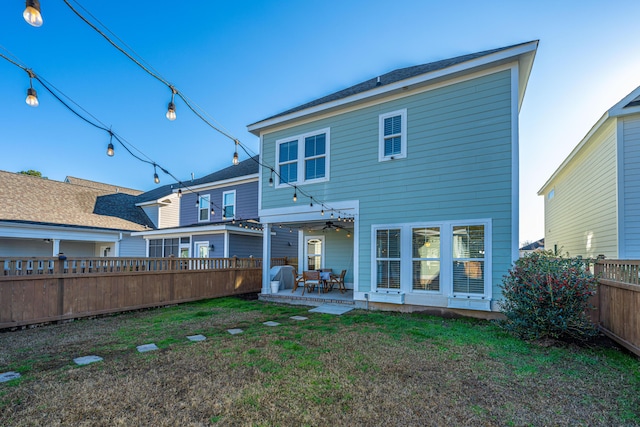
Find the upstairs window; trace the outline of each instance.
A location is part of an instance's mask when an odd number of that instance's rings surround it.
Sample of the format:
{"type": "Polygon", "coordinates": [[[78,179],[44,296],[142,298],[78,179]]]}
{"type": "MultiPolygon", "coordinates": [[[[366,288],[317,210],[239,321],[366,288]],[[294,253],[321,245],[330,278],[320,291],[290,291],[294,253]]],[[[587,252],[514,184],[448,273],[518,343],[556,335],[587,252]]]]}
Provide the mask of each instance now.
{"type": "Polygon", "coordinates": [[[288,183],[297,182],[297,176],[298,144],[298,140],[285,142],[281,143],[280,142],[278,151],[279,157],[279,167],[280,183],[288,183]]]}
{"type": "Polygon", "coordinates": [[[305,180],[310,180],[324,178],[325,174],[326,146],[326,134],[322,133],[317,135],[311,136],[305,138],[305,180]]]}
{"type": "Polygon", "coordinates": [[[327,180],[329,173],[329,149],[330,141],[329,128],[320,130],[276,141],[277,147],[277,157],[276,162],[278,166],[279,181],[278,185],[287,184],[300,184],[308,182],[314,182],[327,180]]]}
{"type": "Polygon", "coordinates": [[[210,195],[204,195],[203,196],[199,196],[198,201],[198,222],[205,222],[210,220],[210,195]]]}
{"type": "Polygon", "coordinates": [[[407,128],[406,123],[407,109],[400,110],[383,114],[379,116],[379,161],[391,160],[406,157],[406,152],[407,128]]]}
{"type": "Polygon", "coordinates": [[[233,219],[235,216],[235,202],[236,194],[235,189],[231,191],[227,191],[223,193],[223,219],[233,219]]]}

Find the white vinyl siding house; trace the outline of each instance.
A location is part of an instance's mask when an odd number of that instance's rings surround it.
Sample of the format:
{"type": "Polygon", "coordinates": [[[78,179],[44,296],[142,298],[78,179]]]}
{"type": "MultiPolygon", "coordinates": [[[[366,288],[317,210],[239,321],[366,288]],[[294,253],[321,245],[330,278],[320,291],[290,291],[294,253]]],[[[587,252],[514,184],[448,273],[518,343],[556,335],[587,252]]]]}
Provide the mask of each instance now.
{"type": "MultiPolygon", "coordinates": [[[[498,309],[494,304],[502,278],[518,254],[518,125],[519,107],[537,43],[520,45],[517,54],[490,66],[430,82],[427,76],[424,84],[398,83],[386,97],[374,91],[385,89],[384,83],[370,90],[377,95],[368,98],[364,95],[339,107],[329,102],[326,110],[314,106],[284,115],[282,121],[268,119],[249,128],[261,137],[261,160],[277,159],[280,145],[323,128],[330,134],[330,173],[323,182],[297,182],[296,186],[342,214],[354,218],[353,240],[338,239],[338,233],[329,233],[325,252],[330,255],[339,240],[341,249],[351,247],[353,267],[348,269],[347,280],[354,290],[354,300],[420,306],[429,306],[488,311],[498,309]]],[[[292,198],[294,190],[290,185],[268,186],[271,170],[265,167],[261,171],[260,219],[262,223],[301,222],[301,238],[318,232],[307,229],[326,220],[330,210],[320,211],[324,206],[299,195],[296,203],[292,198]]],[[[328,254],[323,264],[337,272],[346,267],[346,261],[330,260],[328,254]]]]}
{"type": "Polygon", "coordinates": [[[640,86],[605,113],[547,181],[537,194],[544,196],[545,210],[545,248],[573,256],[596,257],[602,254],[608,258],[640,258],[640,159],[640,105],[632,101],[640,96],[640,86]]]}

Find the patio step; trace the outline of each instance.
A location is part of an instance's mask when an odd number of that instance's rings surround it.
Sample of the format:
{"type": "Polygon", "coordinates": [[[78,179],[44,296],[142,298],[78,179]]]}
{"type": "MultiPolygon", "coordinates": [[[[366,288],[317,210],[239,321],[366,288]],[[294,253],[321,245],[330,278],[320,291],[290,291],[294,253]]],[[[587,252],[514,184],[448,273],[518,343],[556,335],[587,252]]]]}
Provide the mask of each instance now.
{"type": "Polygon", "coordinates": [[[258,295],[259,300],[264,301],[288,304],[300,305],[317,306],[324,304],[340,304],[348,306],[355,306],[355,300],[335,299],[325,295],[321,296],[306,295],[302,296],[283,293],[275,294],[261,294],[258,295]]]}

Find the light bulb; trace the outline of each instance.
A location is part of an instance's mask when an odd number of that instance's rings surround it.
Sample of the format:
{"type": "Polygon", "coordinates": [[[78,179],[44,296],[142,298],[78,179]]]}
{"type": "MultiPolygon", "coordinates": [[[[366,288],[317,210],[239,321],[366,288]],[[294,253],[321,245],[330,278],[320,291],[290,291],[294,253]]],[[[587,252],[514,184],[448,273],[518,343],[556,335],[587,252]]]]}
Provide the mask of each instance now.
{"type": "Polygon", "coordinates": [[[114,147],[112,143],[111,142],[108,144],[107,155],[110,157],[114,156],[114,147]]]}
{"type": "Polygon", "coordinates": [[[27,23],[35,27],[40,27],[43,23],[42,16],[40,10],[40,5],[39,0],[26,0],[26,7],[23,13],[23,17],[27,23]]]}
{"type": "Polygon", "coordinates": [[[176,118],[175,104],[172,102],[171,101],[168,105],[168,109],[166,114],[166,118],[171,121],[174,121],[176,118]]]}
{"type": "Polygon", "coordinates": [[[32,88],[28,88],[27,92],[27,96],[25,101],[29,106],[34,107],[38,107],[39,103],[37,96],[36,90],[32,88]]]}
{"type": "Polygon", "coordinates": [[[273,178],[274,177],[270,177],[269,180],[269,186],[272,187],[274,183],[273,178]]]}
{"type": "Polygon", "coordinates": [[[178,193],[178,198],[181,198],[182,196],[182,191],[183,190],[179,189],[177,195],[178,193]]]}
{"type": "Polygon", "coordinates": [[[157,184],[161,183],[160,182],[160,181],[159,177],[157,173],[154,173],[154,182],[157,184]]]}
{"type": "Polygon", "coordinates": [[[233,162],[232,160],[233,165],[237,165],[239,162],[238,155],[237,151],[235,151],[233,157],[233,162]]]}
{"type": "Polygon", "coordinates": [[[297,194],[298,193],[294,192],[293,199],[294,202],[298,201],[297,200],[297,194]]]}

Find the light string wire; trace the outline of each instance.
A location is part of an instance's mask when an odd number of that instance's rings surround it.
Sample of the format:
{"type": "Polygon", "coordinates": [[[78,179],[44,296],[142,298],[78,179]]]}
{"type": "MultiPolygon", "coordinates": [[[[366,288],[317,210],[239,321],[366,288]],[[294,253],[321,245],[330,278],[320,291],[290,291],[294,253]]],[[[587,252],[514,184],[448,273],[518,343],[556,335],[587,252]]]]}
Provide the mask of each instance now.
{"type": "Polygon", "coordinates": [[[341,213],[339,209],[334,209],[308,192],[294,184],[282,180],[281,176],[275,167],[256,159],[257,154],[253,153],[250,149],[237,138],[232,135],[228,131],[222,130],[222,126],[213,124],[212,121],[218,122],[214,119],[202,108],[192,101],[165,78],[127,44],[76,0],[72,0],[76,4],[104,28],[109,33],[137,56],[139,60],[116,43],[111,38],[85,17],[75,8],[71,4],[68,0],[63,0],[73,13],[100,35],[110,44],[142,69],[142,70],[162,83],[182,99],[190,110],[207,125],[229,139],[242,148],[242,150],[260,166],[268,170],[278,178],[281,184],[285,184],[294,189],[296,195],[299,191],[301,195],[310,198],[310,205],[314,201],[322,206],[322,210],[324,210],[341,213]],[[206,114],[211,120],[204,118],[206,114]]]}
{"type": "MultiPolygon", "coordinates": [[[[168,170],[150,158],[123,137],[107,127],[104,123],[74,101],[70,97],[54,86],[48,83],[48,81],[37,74],[31,69],[6,55],[0,53],[0,58],[4,59],[27,73],[32,78],[39,82],[45,90],[49,93],[68,110],[86,123],[109,134],[114,139],[133,157],[139,161],[150,165],[161,170],[164,173],[174,179],[179,186],[179,189],[184,189],[199,196],[199,192],[193,189],[175,176],[168,170]],[[63,97],[67,99],[92,118],[95,122],[89,119],[83,115],[66,102],[63,97]],[[137,155],[127,146],[129,145],[148,159],[145,159],[137,155]]],[[[211,200],[209,200],[210,205],[216,209],[221,210],[220,206],[211,200]]],[[[9,55],[14,58],[14,55],[9,55]]]]}

